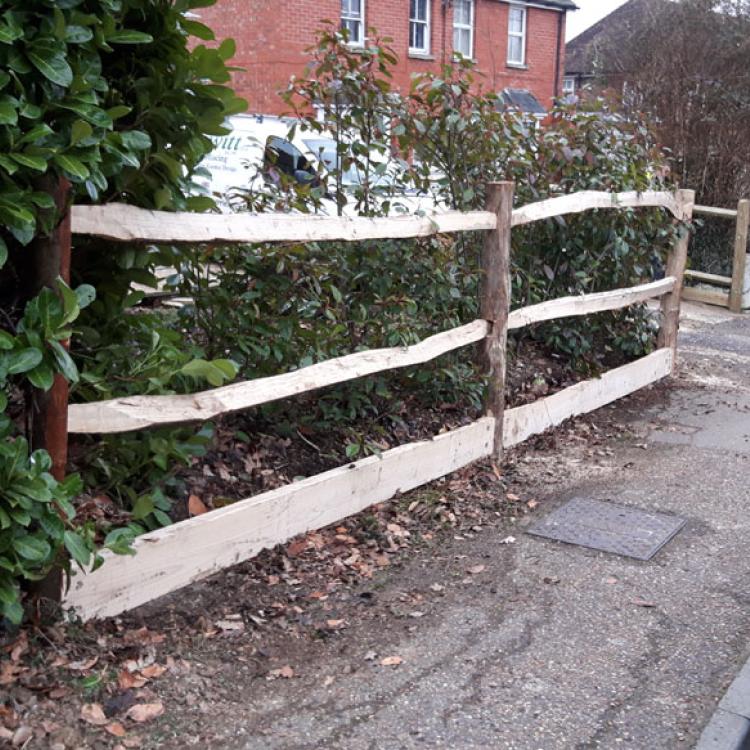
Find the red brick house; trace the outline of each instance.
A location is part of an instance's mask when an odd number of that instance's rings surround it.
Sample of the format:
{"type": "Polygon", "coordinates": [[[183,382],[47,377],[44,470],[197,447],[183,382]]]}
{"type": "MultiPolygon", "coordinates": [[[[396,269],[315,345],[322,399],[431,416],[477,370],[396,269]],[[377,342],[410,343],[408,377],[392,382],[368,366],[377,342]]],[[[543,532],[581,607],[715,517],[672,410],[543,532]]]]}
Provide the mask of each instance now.
{"type": "Polygon", "coordinates": [[[234,85],[238,94],[249,100],[249,112],[280,115],[286,109],[277,94],[292,74],[301,74],[307,61],[305,50],[314,42],[314,32],[322,19],[334,20],[349,29],[352,44],[363,44],[367,28],[375,28],[380,34],[392,37],[399,62],[394,74],[394,84],[402,90],[408,88],[412,73],[435,70],[459,52],[477,62],[482,88],[500,93],[506,89],[528,89],[546,108],[562,93],[565,47],[565,23],[567,11],[577,9],[571,0],[288,0],[218,0],[217,5],[197,10],[196,15],[215,31],[218,40],[229,37],[237,42],[237,53],[232,63],[245,69],[234,74],[234,85]]]}

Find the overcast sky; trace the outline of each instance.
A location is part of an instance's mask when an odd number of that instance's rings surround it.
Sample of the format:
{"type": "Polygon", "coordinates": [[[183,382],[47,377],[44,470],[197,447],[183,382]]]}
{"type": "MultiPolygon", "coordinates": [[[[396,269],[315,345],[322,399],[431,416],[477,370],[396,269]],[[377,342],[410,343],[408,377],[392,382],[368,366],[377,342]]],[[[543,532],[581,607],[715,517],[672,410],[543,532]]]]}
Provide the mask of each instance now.
{"type": "Polygon", "coordinates": [[[621,5],[627,0],[574,0],[579,7],[579,10],[567,13],[567,27],[566,40],[568,41],[576,36],[621,5]]]}

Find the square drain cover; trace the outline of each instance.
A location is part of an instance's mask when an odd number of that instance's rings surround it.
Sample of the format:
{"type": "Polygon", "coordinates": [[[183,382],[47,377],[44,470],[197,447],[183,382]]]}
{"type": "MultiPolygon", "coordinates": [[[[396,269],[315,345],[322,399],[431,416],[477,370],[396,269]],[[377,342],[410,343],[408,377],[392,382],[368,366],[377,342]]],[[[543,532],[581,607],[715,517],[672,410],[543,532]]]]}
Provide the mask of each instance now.
{"type": "Polygon", "coordinates": [[[607,502],[585,498],[573,498],[532,526],[527,533],[555,540],[631,557],[641,560],[649,560],[684,526],[686,520],[672,515],[648,512],[607,502]]]}

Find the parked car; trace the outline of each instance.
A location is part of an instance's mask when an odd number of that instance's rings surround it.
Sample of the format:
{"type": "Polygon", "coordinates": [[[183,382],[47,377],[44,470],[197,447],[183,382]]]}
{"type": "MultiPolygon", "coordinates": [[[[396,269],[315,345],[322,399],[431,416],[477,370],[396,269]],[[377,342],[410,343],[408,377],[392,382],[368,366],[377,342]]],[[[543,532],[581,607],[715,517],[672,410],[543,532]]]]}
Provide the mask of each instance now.
{"type": "MultiPolygon", "coordinates": [[[[307,129],[302,122],[289,118],[261,115],[237,115],[229,118],[226,124],[232,130],[227,136],[214,137],[215,149],[200,163],[211,175],[195,178],[202,190],[214,196],[222,208],[229,210],[243,203],[241,194],[248,191],[272,194],[274,185],[293,183],[316,186],[335,168],[338,160],[336,140],[331,132],[307,129]]],[[[394,212],[411,213],[419,211],[433,211],[435,207],[431,199],[414,191],[393,189],[394,175],[384,167],[383,173],[371,182],[372,187],[390,201],[394,212]]],[[[349,194],[349,199],[343,210],[346,215],[356,214],[352,197],[362,178],[357,168],[349,168],[342,173],[343,194],[349,194]]],[[[338,213],[335,197],[329,193],[322,200],[318,210],[322,213],[332,215],[338,213]]],[[[373,155],[373,162],[378,163],[378,157],[373,155]]]]}

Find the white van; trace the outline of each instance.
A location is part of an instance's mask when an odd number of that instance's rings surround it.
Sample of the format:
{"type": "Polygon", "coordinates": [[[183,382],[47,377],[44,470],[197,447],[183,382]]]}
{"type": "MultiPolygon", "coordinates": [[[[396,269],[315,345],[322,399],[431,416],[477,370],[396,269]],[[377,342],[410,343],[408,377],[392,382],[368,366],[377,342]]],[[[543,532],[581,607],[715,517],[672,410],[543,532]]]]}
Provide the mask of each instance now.
{"type": "MultiPolygon", "coordinates": [[[[337,163],[336,142],[330,132],[307,130],[299,120],[263,115],[234,115],[224,124],[232,129],[230,134],[211,138],[215,145],[213,151],[204,158],[200,165],[210,172],[210,178],[196,176],[195,181],[204,190],[214,197],[222,208],[230,211],[233,204],[242,205],[235,195],[244,190],[262,191],[270,182],[279,181],[282,175],[301,184],[313,184],[337,163]]],[[[392,200],[395,212],[407,213],[435,209],[431,199],[409,191],[400,193],[397,200],[392,200]]],[[[359,184],[360,176],[356,169],[351,169],[342,175],[344,191],[359,184]]],[[[335,216],[338,209],[332,196],[322,200],[321,212],[335,216]]],[[[376,185],[387,189],[390,180],[387,169],[376,185]]],[[[355,213],[351,202],[343,209],[346,216],[355,213]]]]}

